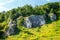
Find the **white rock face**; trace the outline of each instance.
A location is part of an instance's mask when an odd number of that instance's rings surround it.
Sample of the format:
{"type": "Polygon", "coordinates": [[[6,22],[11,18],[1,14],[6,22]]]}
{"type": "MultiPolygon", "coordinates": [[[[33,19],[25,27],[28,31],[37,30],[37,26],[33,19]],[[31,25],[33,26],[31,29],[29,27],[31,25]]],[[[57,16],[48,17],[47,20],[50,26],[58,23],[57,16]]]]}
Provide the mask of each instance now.
{"type": "Polygon", "coordinates": [[[51,12],[50,19],[52,21],[56,20],[56,15],[52,13],[51,12]]]}
{"type": "Polygon", "coordinates": [[[6,30],[6,33],[8,36],[15,33],[16,25],[16,23],[11,20],[10,21],[8,25],[9,28],[6,30]]]}
{"type": "Polygon", "coordinates": [[[25,21],[25,23],[27,28],[31,28],[32,24],[30,21],[28,17],[27,17],[25,21]]]}
{"type": "Polygon", "coordinates": [[[44,16],[40,15],[33,15],[25,19],[25,24],[27,28],[35,27],[40,26],[46,23],[45,22],[44,16]]]}

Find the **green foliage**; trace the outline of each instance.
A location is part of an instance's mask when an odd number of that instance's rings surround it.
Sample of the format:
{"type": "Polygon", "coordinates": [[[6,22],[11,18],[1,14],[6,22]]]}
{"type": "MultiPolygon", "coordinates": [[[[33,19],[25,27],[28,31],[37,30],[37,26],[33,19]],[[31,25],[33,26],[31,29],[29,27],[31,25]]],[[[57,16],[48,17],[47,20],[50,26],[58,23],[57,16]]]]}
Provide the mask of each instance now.
{"type": "Polygon", "coordinates": [[[18,19],[17,17],[17,26],[19,27],[23,25],[23,22],[24,20],[22,16],[21,15],[18,19]]]}
{"type": "Polygon", "coordinates": [[[37,6],[33,9],[35,10],[34,13],[36,15],[42,15],[46,13],[46,12],[43,7],[44,6],[37,6]]]}
{"type": "MultiPolygon", "coordinates": [[[[26,17],[32,15],[37,15],[50,14],[51,17],[52,13],[56,14],[58,20],[59,19],[60,19],[60,2],[56,2],[54,3],[50,3],[40,6],[33,7],[30,5],[26,5],[22,7],[15,8],[6,12],[2,13],[4,12],[0,13],[0,31],[4,31],[5,33],[5,31],[8,27],[8,24],[11,19],[13,20],[17,20],[17,27],[21,30],[19,34],[17,35],[10,36],[7,38],[5,39],[8,40],[60,40],[60,20],[56,21],[51,23],[52,24],[46,24],[41,27],[33,28],[31,28],[29,29],[22,26],[23,25],[24,17],[26,17]],[[21,16],[22,16],[22,17],[21,18],[21,16]]],[[[49,20],[46,20],[47,22],[48,23],[52,22],[51,21],[47,15],[47,19],[49,20]]]]}
{"type": "Polygon", "coordinates": [[[0,22],[3,22],[5,20],[4,15],[5,14],[0,13],[0,22]]]}

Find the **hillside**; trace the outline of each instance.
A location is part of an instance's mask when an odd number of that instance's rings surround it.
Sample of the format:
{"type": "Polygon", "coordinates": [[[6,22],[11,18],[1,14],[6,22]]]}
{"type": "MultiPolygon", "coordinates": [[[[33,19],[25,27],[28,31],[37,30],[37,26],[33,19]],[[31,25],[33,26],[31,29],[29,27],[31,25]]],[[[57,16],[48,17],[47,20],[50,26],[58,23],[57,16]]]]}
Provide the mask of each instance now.
{"type": "Polygon", "coordinates": [[[60,2],[48,3],[44,5],[41,5],[41,6],[35,6],[35,7],[32,7],[31,5],[26,5],[22,7],[15,8],[6,12],[4,10],[3,12],[0,12],[0,34],[1,35],[0,38],[2,40],[4,39],[4,40],[60,40],[60,2]],[[27,20],[27,18],[30,20],[31,23],[31,25],[28,22],[27,23],[25,23],[25,25],[24,25],[24,22],[26,22],[27,20]],[[33,21],[35,21],[35,25],[33,21]],[[37,24],[36,23],[39,23],[39,25],[37,24]],[[36,22],[36,19],[37,19],[37,22],[36,22]],[[33,17],[32,15],[34,15],[33,17]],[[40,19],[42,19],[41,21],[40,19]],[[44,21],[44,23],[42,23],[44,21]],[[29,26],[27,26],[29,24],[29,26]],[[33,25],[32,27],[31,25],[33,25]],[[36,27],[34,27],[36,25],[36,27]],[[29,19],[29,18],[31,18],[29,19]],[[41,18],[39,19],[39,18],[41,18]],[[30,19],[32,19],[30,20],[30,19]],[[31,20],[33,20],[31,21],[31,20]],[[34,18],[34,19],[33,19],[34,18]],[[25,20],[26,20],[26,21],[25,20]],[[39,21],[38,21],[39,20],[39,21]],[[43,21],[42,20],[43,20],[43,21]],[[44,20],[45,20],[45,21],[44,20]],[[40,23],[39,22],[40,22],[40,23]],[[41,24],[41,25],[40,24],[41,24]]]}

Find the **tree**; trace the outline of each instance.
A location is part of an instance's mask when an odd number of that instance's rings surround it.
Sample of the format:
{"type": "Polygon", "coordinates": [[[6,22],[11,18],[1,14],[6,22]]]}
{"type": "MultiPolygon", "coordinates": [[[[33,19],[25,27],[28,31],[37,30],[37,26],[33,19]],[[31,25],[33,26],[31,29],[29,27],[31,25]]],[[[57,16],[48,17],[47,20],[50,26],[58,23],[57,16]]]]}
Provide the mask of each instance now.
{"type": "Polygon", "coordinates": [[[0,13],[0,22],[2,22],[6,19],[5,18],[3,13],[0,13]]]}

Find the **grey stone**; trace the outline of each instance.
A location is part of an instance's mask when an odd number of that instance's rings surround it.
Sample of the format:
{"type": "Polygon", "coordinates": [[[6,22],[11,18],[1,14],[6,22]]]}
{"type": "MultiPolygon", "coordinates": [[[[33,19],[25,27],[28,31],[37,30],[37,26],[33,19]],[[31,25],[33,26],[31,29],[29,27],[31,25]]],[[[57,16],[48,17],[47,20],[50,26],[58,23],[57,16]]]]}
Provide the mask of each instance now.
{"type": "Polygon", "coordinates": [[[51,21],[57,20],[56,19],[56,15],[53,13],[52,12],[50,17],[49,15],[51,21]]]}
{"type": "Polygon", "coordinates": [[[26,17],[25,20],[25,24],[27,28],[35,27],[40,26],[44,24],[45,24],[45,20],[43,15],[31,15],[30,17],[26,17]]]}
{"type": "Polygon", "coordinates": [[[15,31],[17,24],[15,21],[10,20],[9,24],[8,25],[8,30],[7,28],[6,33],[8,36],[15,33],[15,31]]]}

